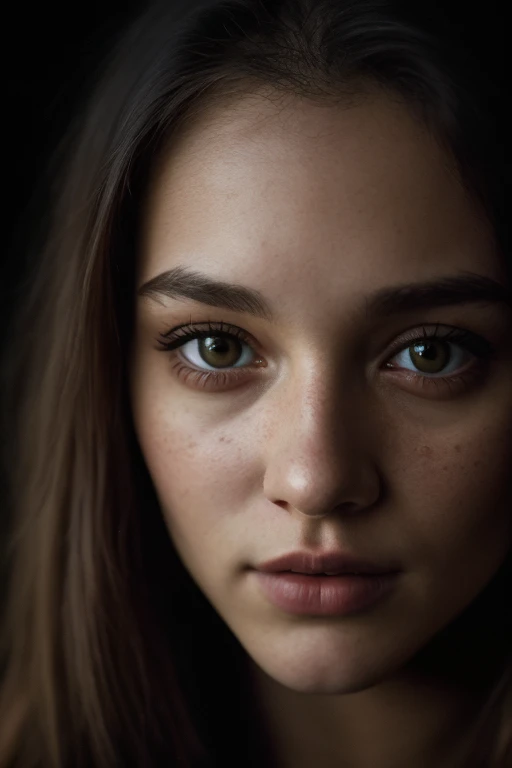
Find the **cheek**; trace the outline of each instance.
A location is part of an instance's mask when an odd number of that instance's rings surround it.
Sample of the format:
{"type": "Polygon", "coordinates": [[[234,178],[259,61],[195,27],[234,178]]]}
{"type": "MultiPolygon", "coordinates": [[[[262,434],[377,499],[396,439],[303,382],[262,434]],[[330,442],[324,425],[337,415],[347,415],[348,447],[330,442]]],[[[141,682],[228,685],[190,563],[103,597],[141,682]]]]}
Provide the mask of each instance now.
{"type": "Polygon", "coordinates": [[[512,542],[512,482],[510,472],[512,460],[512,428],[504,423],[461,434],[450,441],[423,440],[416,443],[408,457],[407,479],[401,489],[411,502],[411,509],[416,509],[414,516],[415,533],[411,531],[411,540],[418,540],[418,558],[438,565],[441,573],[458,567],[477,578],[493,570],[509,550],[512,542]]]}
{"type": "Polygon", "coordinates": [[[234,514],[247,507],[249,468],[253,465],[238,441],[221,426],[200,424],[193,415],[166,404],[163,408],[147,408],[140,416],[136,429],[141,448],[160,503],[167,527],[177,548],[189,561],[194,558],[194,553],[211,550],[214,544],[218,553],[219,542],[226,541],[234,514]]]}

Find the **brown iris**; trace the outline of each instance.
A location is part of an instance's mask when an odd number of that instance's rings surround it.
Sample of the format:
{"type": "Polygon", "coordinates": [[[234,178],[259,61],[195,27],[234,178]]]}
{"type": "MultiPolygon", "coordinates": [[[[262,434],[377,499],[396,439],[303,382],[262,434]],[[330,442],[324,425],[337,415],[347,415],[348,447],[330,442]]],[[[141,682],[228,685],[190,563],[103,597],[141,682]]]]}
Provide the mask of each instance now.
{"type": "Polygon", "coordinates": [[[423,341],[415,344],[411,345],[409,354],[411,359],[415,366],[423,372],[428,373],[438,373],[448,364],[450,357],[450,353],[447,344],[439,341],[423,341]]]}
{"type": "Polygon", "coordinates": [[[211,336],[203,339],[199,339],[199,349],[201,357],[208,365],[218,367],[231,367],[237,362],[240,356],[240,344],[237,340],[221,336],[211,336]]]}

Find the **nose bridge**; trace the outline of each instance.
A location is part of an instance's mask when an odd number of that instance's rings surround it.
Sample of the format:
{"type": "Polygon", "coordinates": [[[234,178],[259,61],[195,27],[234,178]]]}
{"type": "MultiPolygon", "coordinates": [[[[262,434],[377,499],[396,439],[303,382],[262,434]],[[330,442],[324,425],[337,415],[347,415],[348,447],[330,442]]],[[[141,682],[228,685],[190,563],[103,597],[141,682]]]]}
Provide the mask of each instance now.
{"type": "Polygon", "coordinates": [[[349,451],[353,456],[357,437],[355,433],[362,395],[350,380],[334,374],[332,370],[323,373],[320,369],[296,378],[281,402],[282,413],[286,414],[283,420],[284,428],[282,436],[284,449],[287,442],[287,434],[290,446],[295,446],[298,454],[303,453],[311,465],[325,466],[327,461],[336,461],[336,457],[349,451]]]}
{"type": "Polygon", "coordinates": [[[355,379],[341,376],[331,365],[328,373],[325,363],[321,366],[310,365],[287,380],[275,395],[276,399],[267,429],[265,492],[270,500],[288,505],[310,516],[325,515],[335,507],[369,504],[376,491],[376,473],[371,464],[371,448],[368,433],[370,414],[363,406],[364,391],[355,379]]]}

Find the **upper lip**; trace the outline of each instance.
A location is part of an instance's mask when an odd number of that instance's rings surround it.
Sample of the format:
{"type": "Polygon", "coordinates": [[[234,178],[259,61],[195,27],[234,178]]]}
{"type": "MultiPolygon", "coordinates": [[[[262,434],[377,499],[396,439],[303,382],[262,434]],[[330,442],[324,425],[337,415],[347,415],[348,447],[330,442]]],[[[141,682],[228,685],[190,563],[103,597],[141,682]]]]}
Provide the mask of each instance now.
{"type": "Polygon", "coordinates": [[[256,566],[257,570],[264,572],[274,572],[293,571],[306,574],[318,574],[322,573],[329,574],[347,573],[380,574],[396,572],[400,570],[396,564],[390,563],[374,563],[337,551],[318,553],[313,553],[305,551],[300,551],[289,553],[256,566]]]}

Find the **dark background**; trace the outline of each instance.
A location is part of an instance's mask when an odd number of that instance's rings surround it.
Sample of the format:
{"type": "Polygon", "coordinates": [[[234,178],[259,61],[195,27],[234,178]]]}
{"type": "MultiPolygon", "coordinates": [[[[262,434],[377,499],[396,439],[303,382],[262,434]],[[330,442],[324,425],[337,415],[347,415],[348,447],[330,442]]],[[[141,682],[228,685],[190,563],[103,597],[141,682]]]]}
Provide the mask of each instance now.
{"type": "MultiPolygon", "coordinates": [[[[4,62],[1,99],[3,136],[2,171],[4,235],[0,259],[0,364],[4,361],[4,343],[9,335],[9,325],[27,265],[36,255],[48,223],[44,208],[48,195],[49,161],[58,143],[66,132],[74,111],[82,106],[102,66],[102,62],[119,34],[135,15],[149,4],[147,0],[105,0],[98,2],[75,1],[71,3],[35,2],[2,5],[1,20],[1,38],[4,62]]],[[[7,467],[0,461],[0,605],[3,601],[6,571],[3,550],[8,524],[7,467]]],[[[8,437],[2,433],[0,437],[2,450],[6,449],[9,457],[8,437]]]]}
{"type": "Polygon", "coordinates": [[[4,209],[7,226],[7,240],[0,265],[2,304],[1,310],[6,316],[12,303],[7,277],[16,279],[22,272],[27,255],[26,248],[39,228],[45,197],[44,183],[49,157],[66,130],[75,109],[83,103],[101,66],[102,61],[117,37],[133,16],[148,5],[147,0],[105,0],[95,3],[79,1],[65,4],[50,2],[13,5],[2,21],[4,50],[10,48],[3,80],[4,126],[7,130],[4,158],[7,162],[7,205],[4,209]]]}

